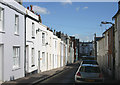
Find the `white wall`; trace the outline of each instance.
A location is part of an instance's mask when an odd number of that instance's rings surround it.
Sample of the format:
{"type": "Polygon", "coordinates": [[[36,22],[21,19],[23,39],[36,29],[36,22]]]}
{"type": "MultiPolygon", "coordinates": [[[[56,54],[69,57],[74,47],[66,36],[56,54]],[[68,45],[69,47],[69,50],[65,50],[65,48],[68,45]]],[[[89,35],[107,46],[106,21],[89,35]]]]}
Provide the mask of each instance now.
{"type": "MultiPolygon", "coordinates": [[[[0,3],[0,7],[4,8],[4,32],[0,32],[0,43],[3,43],[4,47],[4,53],[3,66],[2,64],[3,68],[2,71],[3,77],[2,81],[9,81],[10,79],[10,77],[14,77],[14,79],[18,79],[19,78],[24,77],[24,30],[25,28],[24,21],[25,23],[24,19],[24,15],[23,15],[12,9],[7,6],[4,5],[0,3]],[[20,68],[17,69],[13,69],[13,46],[20,46],[20,68]],[[15,15],[16,13],[19,17],[19,35],[15,35],[14,32],[15,19],[15,15]]],[[[21,11],[25,13],[25,11],[23,7],[19,6],[19,4],[18,3],[14,3],[14,7],[16,7],[16,9],[23,10],[21,11]]],[[[6,0],[5,0],[3,1],[8,1],[6,0]]],[[[12,6],[12,3],[11,4],[12,6]]]]}

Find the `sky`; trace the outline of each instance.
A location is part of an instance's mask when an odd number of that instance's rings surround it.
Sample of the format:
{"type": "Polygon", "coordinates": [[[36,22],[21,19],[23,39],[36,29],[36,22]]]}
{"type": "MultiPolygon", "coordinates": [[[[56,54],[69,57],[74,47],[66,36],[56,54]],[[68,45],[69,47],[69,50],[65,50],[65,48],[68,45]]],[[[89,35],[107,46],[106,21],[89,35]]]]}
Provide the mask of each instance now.
{"type": "Polygon", "coordinates": [[[102,36],[102,33],[112,25],[104,25],[100,26],[101,21],[109,21],[114,23],[114,19],[113,21],[112,18],[116,13],[118,9],[118,3],[116,2],[23,2],[23,6],[27,7],[26,8],[31,5],[33,5],[33,10],[41,15],[42,21],[43,24],[53,29],[54,30],[63,32],[64,34],[68,34],[70,36],[75,36],[75,37],[80,39],[80,41],[89,41],[93,40],[94,33],[98,34],[96,35],[98,36],[102,36]]]}

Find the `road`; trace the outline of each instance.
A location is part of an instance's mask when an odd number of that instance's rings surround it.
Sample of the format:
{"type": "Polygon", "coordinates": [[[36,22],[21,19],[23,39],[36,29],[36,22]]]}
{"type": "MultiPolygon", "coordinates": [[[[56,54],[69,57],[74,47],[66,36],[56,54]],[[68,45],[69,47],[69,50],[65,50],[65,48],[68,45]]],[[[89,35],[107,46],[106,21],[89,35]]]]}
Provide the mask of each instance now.
{"type": "Polygon", "coordinates": [[[39,82],[42,83],[69,83],[74,84],[75,83],[74,78],[74,76],[79,66],[79,63],[75,63],[77,64],[73,64],[68,66],[70,68],[62,72],[57,75],[53,76],[53,77],[43,81],[44,82],[39,82]]]}
{"type": "MultiPolygon", "coordinates": [[[[68,66],[69,68],[66,70],[54,76],[39,83],[36,85],[45,84],[50,84],[51,83],[56,85],[57,84],[64,84],[75,85],[75,83],[74,76],[79,66],[79,63],[75,63],[77,64],[73,64],[68,66]]],[[[112,81],[108,79],[106,80],[105,78],[105,82],[109,82],[112,81]]],[[[92,84],[93,84],[93,83],[92,82],[92,84]]],[[[81,83],[81,85],[82,85],[82,84],[81,83]]],[[[83,83],[83,85],[84,85],[84,84],[83,83]]]]}

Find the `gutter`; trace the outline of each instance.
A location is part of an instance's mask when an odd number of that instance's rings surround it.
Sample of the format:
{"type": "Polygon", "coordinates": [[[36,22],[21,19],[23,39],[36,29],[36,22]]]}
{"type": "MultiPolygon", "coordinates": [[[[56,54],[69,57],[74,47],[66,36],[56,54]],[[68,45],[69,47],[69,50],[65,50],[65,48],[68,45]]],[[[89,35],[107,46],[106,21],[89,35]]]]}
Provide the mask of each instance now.
{"type": "Polygon", "coordinates": [[[24,44],[25,42],[24,46],[25,44],[24,49],[24,53],[25,51],[24,56],[24,73],[26,77],[26,14],[24,18],[25,18],[25,33],[24,31],[25,35],[24,33],[25,38],[24,41],[25,39],[24,44]]]}
{"type": "Polygon", "coordinates": [[[25,15],[25,13],[11,5],[5,2],[0,0],[0,3],[6,6],[7,6],[12,9],[23,15],[25,15]]]}

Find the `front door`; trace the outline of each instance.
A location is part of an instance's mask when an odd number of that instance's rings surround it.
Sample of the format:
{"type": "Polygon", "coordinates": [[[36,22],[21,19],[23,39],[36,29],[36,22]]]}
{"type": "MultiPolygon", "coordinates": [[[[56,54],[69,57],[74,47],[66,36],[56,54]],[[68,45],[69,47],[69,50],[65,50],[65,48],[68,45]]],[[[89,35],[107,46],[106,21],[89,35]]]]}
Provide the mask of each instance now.
{"type": "Polygon", "coordinates": [[[3,51],[4,53],[3,49],[3,45],[1,43],[0,45],[0,81],[2,81],[2,77],[3,73],[2,74],[3,67],[2,69],[3,65],[2,67],[3,59],[3,51]]]}

